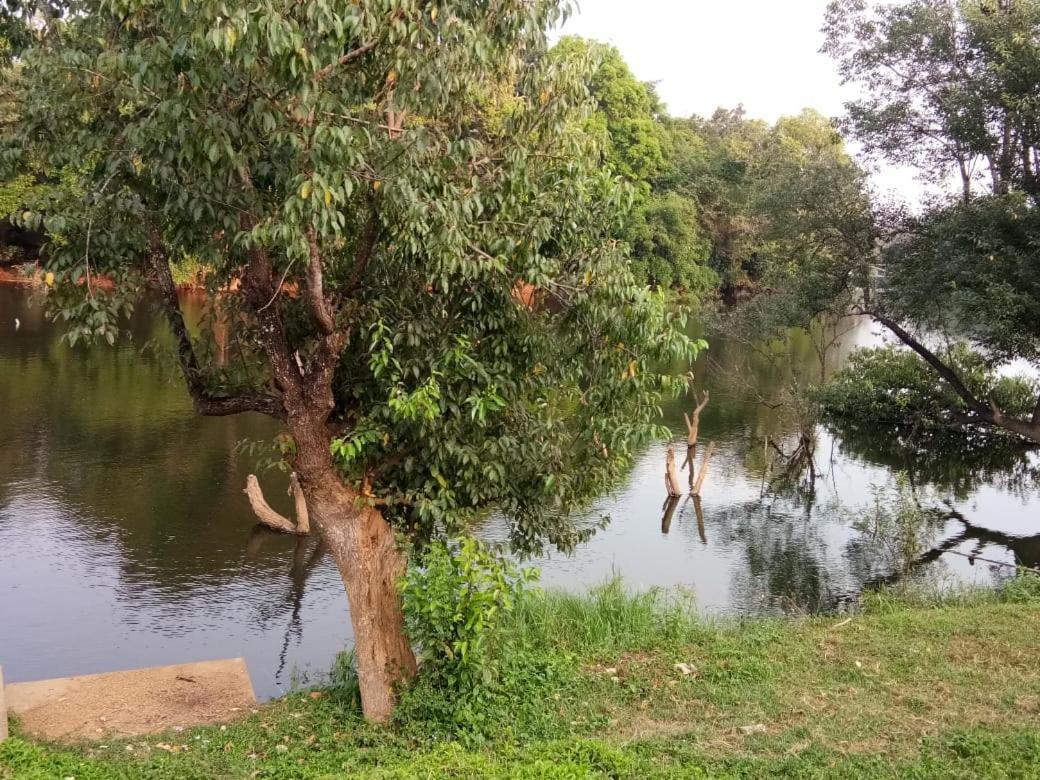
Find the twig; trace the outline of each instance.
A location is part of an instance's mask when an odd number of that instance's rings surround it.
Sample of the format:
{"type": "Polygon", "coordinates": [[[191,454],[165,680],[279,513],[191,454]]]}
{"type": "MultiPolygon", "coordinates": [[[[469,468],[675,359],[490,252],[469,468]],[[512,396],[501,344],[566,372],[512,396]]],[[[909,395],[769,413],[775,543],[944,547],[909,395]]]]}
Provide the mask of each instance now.
{"type": "Polygon", "coordinates": [[[1040,569],[1033,568],[1013,563],[1009,563],[981,557],[977,555],[962,552],[954,550],[946,550],[945,553],[959,556],[967,558],[973,562],[977,560],[982,562],[1007,568],[1012,568],[1040,576],[1040,569]]]}

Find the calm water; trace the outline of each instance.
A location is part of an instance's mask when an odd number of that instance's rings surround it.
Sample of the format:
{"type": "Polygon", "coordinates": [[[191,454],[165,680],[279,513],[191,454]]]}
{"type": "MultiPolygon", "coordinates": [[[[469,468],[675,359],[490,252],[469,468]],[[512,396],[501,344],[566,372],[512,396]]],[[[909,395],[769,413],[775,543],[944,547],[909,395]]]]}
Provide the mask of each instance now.
{"type": "MultiPolygon", "coordinates": [[[[136,343],[114,349],[69,350],[19,288],[0,286],[0,633],[0,663],[9,682],[231,656],[246,657],[259,696],[276,696],[298,680],[321,675],[351,639],[343,587],[330,560],[314,554],[313,544],[257,532],[242,489],[251,464],[233,453],[238,440],[271,438],[278,430],[265,418],[198,419],[175,373],[139,352],[142,342],[160,334],[146,317],[131,323],[136,343]]],[[[755,400],[783,385],[789,377],[819,374],[819,362],[809,342],[796,340],[777,365],[746,346],[714,339],[710,359],[697,368],[700,386],[712,389],[712,402],[702,417],[701,439],[718,443],[698,516],[694,502],[680,504],[664,523],[663,445],[651,447],[616,494],[601,498],[588,516],[611,515],[612,525],[571,557],[556,555],[540,562],[547,585],[580,589],[620,572],[631,587],[686,585],[706,613],[753,614],[840,608],[868,583],[891,575],[891,565],[849,525],[873,499],[873,490],[893,485],[895,470],[912,466],[918,491],[950,499],[976,527],[969,531],[956,521],[935,530],[928,542],[938,547],[920,576],[988,584],[1007,573],[999,567],[937,552],[945,548],[1000,561],[1040,564],[1040,504],[1036,483],[988,463],[958,469],[917,460],[908,464],[884,451],[883,441],[844,443],[823,429],[817,431],[815,490],[768,491],[767,464],[775,463],[766,436],[788,452],[794,447],[794,425],[755,400]]],[[[866,325],[844,335],[835,361],[857,344],[878,340],[866,325]]],[[[683,401],[666,406],[666,421],[684,446],[683,401]]],[[[492,519],[483,533],[494,539],[503,532],[492,519]]],[[[269,499],[284,487],[265,477],[269,499]]],[[[1039,466],[1028,458],[1017,462],[1018,473],[1039,466]]]]}

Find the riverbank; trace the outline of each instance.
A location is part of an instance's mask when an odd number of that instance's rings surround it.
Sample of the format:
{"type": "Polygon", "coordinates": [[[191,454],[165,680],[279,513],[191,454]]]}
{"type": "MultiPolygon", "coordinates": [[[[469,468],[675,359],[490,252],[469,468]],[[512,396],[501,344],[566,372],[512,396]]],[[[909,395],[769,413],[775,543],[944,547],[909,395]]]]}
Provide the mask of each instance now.
{"type": "Polygon", "coordinates": [[[78,778],[514,777],[518,778],[760,776],[950,777],[1029,776],[1040,763],[1040,591],[1034,579],[1015,582],[1001,594],[976,593],[937,601],[876,596],[869,599],[862,614],[841,618],[750,621],[710,625],[693,617],[681,602],[626,596],[615,586],[581,597],[553,593],[528,601],[514,616],[510,630],[516,645],[504,665],[500,690],[489,694],[483,720],[462,730],[438,717],[437,696],[418,689],[407,694],[393,728],[372,727],[359,720],[349,678],[325,690],[300,693],[262,708],[242,722],[143,739],[66,748],[31,743],[17,734],[0,747],[0,778],[78,778]]]}

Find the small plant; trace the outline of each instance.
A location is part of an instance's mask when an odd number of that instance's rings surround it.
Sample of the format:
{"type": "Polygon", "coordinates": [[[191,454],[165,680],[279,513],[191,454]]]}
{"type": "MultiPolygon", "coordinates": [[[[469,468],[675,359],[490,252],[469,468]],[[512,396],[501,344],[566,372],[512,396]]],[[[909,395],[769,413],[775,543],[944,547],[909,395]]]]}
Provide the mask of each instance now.
{"type": "Polygon", "coordinates": [[[1040,602],[1040,576],[1030,571],[1021,570],[1003,582],[1000,589],[1001,600],[1010,603],[1030,604],[1040,602]]]}
{"type": "Polygon", "coordinates": [[[905,474],[900,474],[895,487],[890,489],[874,488],[874,506],[853,522],[854,528],[885,551],[892,564],[905,576],[911,573],[915,563],[926,547],[927,538],[947,516],[941,510],[923,505],[915,495],[905,474]]]}
{"type": "Polygon", "coordinates": [[[534,569],[520,569],[477,539],[467,538],[457,542],[435,542],[426,549],[418,564],[410,569],[400,585],[408,634],[417,647],[423,676],[436,685],[464,697],[494,682],[503,621],[529,584],[537,580],[538,572],[534,569]]]}

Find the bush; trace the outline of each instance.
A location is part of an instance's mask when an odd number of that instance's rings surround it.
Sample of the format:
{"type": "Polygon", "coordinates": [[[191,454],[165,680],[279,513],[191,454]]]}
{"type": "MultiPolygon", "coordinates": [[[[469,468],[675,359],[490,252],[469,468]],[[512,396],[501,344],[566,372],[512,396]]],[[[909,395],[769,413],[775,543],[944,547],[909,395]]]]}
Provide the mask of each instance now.
{"type": "Polygon", "coordinates": [[[458,543],[435,542],[424,552],[419,565],[411,568],[402,582],[401,589],[408,635],[417,647],[423,675],[455,693],[464,695],[483,685],[493,682],[496,658],[503,620],[512,609],[527,585],[537,579],[537,569],[521,570],[476,539],[468,538],[458,543]]]}
{"type": "MultiPolygon", "coordinates": [[[[907,427],[924,436],[953,434],[963,436],[979,432],[964,428],[957,416],[967,412],[964,402],[919,356],[909,350],[887,347],[858,350],[851,355],[848,364],[815,396],[825,415],[837,422],[854,429],[861,425],[876,427],[879,423],[894,428],[907,427]]],[[[991,398],[1010,416],[1024,416],[1031,412],[1037,393],[1036,383],[1024,378],[998,376],[982,355],[962,343],[951,348],[945,357],[971,391],[979,398],[991,398]]]]}

